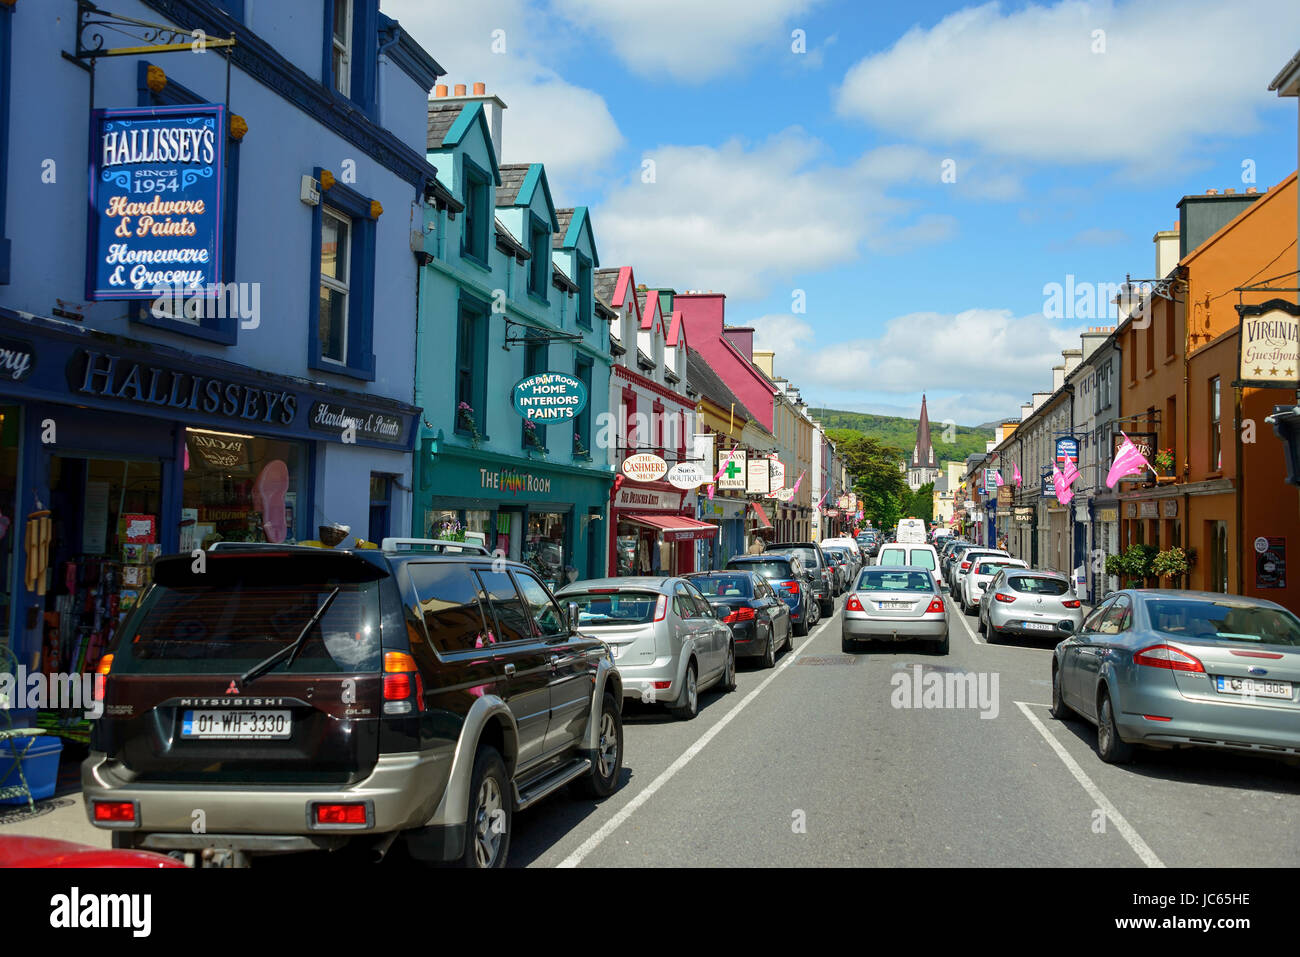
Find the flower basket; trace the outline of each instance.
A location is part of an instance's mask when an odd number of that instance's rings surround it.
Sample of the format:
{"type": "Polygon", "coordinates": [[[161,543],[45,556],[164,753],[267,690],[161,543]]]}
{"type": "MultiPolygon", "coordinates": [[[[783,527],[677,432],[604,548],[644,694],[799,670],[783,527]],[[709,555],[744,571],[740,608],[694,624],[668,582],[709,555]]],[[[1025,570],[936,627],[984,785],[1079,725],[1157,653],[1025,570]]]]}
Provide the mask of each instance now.
{"type": "Polygon", "coordinates": [[[462,542],[466,540],[464,525],[458,520],[449,520],[441,523],[436,532],[435,537],[442,540],[462,542]]]}
{"type": "Polygon", "coordinates": [[[1173,579],[1175,585],[1180,584],[1183,577],[1188,572],[1190,565],[1187,555],[1181,547],[1175,546],[1159,552],[1151,561],[1151,573],[1161,579],[1173,579]]]}
{"type": "Polygon", "coordinates": [[[480,440],[474,409],[465,402],[460,402],[457,408],[457,429],[470,433],[471,443],[474,448],[478,447],[480,440]]]}
{"type": "Polygon", "coordinates": [[[525,421],[523,426],[524,430],[524,443],[526,450],[539,452],[541,455],[546,455],[548,451],[544,446],[537,434],[536,427],[533,422],[525,421]]]}

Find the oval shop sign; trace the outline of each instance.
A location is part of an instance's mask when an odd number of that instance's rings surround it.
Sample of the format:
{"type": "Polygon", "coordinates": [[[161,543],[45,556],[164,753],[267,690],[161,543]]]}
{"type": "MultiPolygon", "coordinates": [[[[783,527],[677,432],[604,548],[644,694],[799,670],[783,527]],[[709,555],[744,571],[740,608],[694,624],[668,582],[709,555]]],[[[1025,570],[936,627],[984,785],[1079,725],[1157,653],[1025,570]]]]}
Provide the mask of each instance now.
{"type": "Polygon", "coordinates": [[[527,420],[544,424],[550,422],[574,419],[586,406],[588,399],[586,385],[576,377],[560,373],[546,372],[526,377],[515,384],[513,391],[513,401],[516,411],[527,420]]]}

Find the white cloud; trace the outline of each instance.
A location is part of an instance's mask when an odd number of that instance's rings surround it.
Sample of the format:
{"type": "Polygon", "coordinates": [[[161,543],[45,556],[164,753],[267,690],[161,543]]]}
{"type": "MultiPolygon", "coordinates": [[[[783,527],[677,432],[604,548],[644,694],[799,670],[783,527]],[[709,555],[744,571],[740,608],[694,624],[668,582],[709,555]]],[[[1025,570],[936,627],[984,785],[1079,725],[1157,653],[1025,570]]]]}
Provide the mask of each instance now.
{"type": "Polygon", "coordinates": [[[904,220],[912,205],[886,195],[883,187],[892,178],[911,176],[905,158],[887,157],[873,164],[838,167],[823,161],[822,145],[800,128],[790,128],[753,147],[734,139],[719,146],[664,146],[645,154],[654,161],[654,182],[643,182],[640,169],[612,192],[594,213],[605,264],[632,263],[639,278],[681,289],[715,289],[739,299],[759,297],[780,282],[794,282],[795,277],[856,260],[865,241],[886,236],[893,230],[906,230],[898,240],[913,245],[945,238],[954,229],[950,217],[922,216],[910,225],[904,220]]]}
{"type": "MultiPolygon", "coordinates": [[[[597,32],[631,71],[646,77],[669,76],[679,81],[699,82],[731,71],[742,65],[756,48],[780,49],[793,58],[791,30],[807,27],[793,20],[815,5],[815,0],[660,0],[652,4],[639,0],[556,0],[555,9],[575,26],[597,32]]],[[[805,37],[805,45],[812,55],[820,56],[820,48],[814,48],[814,38],[805,37]]]]}
{"type": "Polygon", "coordinates": [[[867,244],[875,252],[885,254],[895,254],[911,251],[919,246],[935,244],[947,241],[956,236],[958,223],[954,216],[943,214],[923,214],[917,218],[915,222],[884,235],[872,237],[867,244]]]}
{"type": "MultiPolygon", "coordinates": [[[[814,331],[809,323],[793,314],[768,314],[752,320],[743,320],[743,325],[755,328],[754,348],[761,351],[770,350],[779,353],[782,366],[789,368],[790,363],[798,357],[805,342],[811,344],[814,338],[814,331]]],[[[786,374],[777,368],[777,373],[781,375],[786,374]]]]}
{"type": "Polygon", "coordinates": [[[839,111],[887,129],[933,143],[970,143],[990,154],[1061,163],[1112,162],[1128,167],[1163,168],[1192,154],[1201,138],[1243,134],[1257,127],[1256,110],[1277,100],[1265,90],[1273,69],[1291,57],[1300,27],[1300,5],[1293,0],[1148,0],[1144,3],[1103,0],[1066,0],[1051,6],[1030,5],[1004,14],[998,2],[965,9],[948,16],[930,29],[913,27],[888,50],[862,59],[849,70],[835,100],[839,111]],[[1104,31],[1105,52],[1093,53],[1097,30],[1104,31]]]}
{"type": "MultiPolygon", "coordinates": [[[[926,382],[962,396],[947,413],[963,423],[1019,412],[1019,405],[1035,391],[1050,387],[1050,368],[1061,361],[1061,349],[1078,347],[1080,328],[1065,327],[1035,315],[1016,317],[1009,310],[972,309],[956,314],[916,313],[889,319],[878,337],[811,346],[808,335],[797,334],[793,351],[776,344],[778,363],[788,354],[797,357],[800,373],[789,377],[804,384],[805,394],[817,405],[823,404],[820,396],[830,391],[839,394],[910,395],[926,382]],[[1006,403],[1005,396],[1017,397],[1006,403]]],[[[791,328],[802,334],[797,322],[791,328]]]]}
{"type": "MultiPolygon", "coordinates": [[[[543,162],[553,191],[567,196],[572,188],[584,186],[593,175],[602,171],[625,141],[603,97],[596,91],[569,83],[551,66],[571,42],[553,19],[520,0],[476,0],[470,3],[430,4],[423,0],[383,0],[383,11],[394,18],[450,72],[441,82],[471,84],[481,81],[508,105],[503,118],[502,146],[504,162],[543,162]],[[493,52],[496,30],[503,31],[504,52],[493,52]]],[[[591,195],[586,190],[575,197],[579,202],[591,195]]],[[[561,206],[570,200],[555,196],[561,206]]]]}

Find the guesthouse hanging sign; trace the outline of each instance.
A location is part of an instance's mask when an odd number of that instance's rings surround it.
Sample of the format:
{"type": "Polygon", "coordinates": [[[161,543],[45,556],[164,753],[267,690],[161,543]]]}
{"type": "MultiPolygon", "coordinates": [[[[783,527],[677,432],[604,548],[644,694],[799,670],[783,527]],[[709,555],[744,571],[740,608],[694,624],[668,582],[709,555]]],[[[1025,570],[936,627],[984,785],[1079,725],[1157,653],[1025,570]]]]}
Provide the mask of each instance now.
{"type": "Polygon", "coordinates": [[[1261,304],[1236,306],[1240,319],[1239,354],[1239,384],[1248,386],[1296,388],[1300,383],[1300,305],[1280,299],[1273,299],[1261,304]]]}
{"type": "Polygon", "coordinates": [[[217,296],[220,292],[225,108],[217,103],[181,106],[92,111],[86,296],[91,300],[134,299],[190,296],[217,296]]]}

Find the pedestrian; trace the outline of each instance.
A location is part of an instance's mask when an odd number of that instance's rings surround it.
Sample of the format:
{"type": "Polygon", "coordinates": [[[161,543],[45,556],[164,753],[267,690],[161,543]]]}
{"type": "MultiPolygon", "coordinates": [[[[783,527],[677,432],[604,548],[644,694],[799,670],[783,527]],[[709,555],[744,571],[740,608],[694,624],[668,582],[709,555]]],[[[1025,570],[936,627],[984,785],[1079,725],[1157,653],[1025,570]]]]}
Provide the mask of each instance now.
{"type": "Polygon", "coordinates": [[[766,547],[763,533],[756,531],[748,548],[746,554],[751,555],[759,555],[763,553],[766,547]]]}

